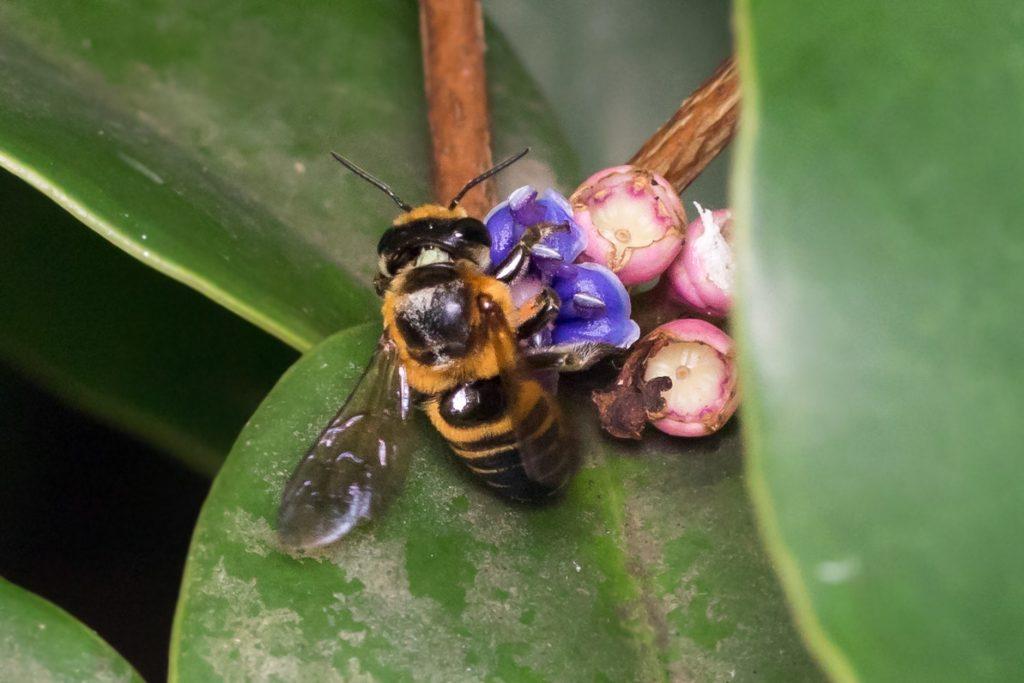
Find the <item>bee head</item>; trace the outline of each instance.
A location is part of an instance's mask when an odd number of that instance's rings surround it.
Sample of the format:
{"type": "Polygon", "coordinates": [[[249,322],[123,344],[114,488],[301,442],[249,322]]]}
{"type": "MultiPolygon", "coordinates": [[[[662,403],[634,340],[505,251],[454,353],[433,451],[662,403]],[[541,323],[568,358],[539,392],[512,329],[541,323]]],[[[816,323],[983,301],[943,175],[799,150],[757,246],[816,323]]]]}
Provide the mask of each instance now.
{"type": "Polygon", "coordinates": [[[484,224],[479,220],[468,216],[460,206],[450,209],[434,205],[426,205],[403,213],[383,235],[378,245],[379,269],[381,277],[389,279],[406,268],[440,262],[464,260],[469,261],[484,269],[488,268],[490,257],[490,236],[484,224]]]}
{"type": "Polygon", "coordinates": [[[404,211],[382,237],[378,245],[379,273],[375,283],[379,294],[383,292],[392,278],[403,269],[433,263],[467,260],[485,270],[490,263],[490,235],[481,220],[469,217],[459,203],[468,191],[520,159],[529,152],[527,148],[492,167],[466,183],[446,207],[430,204],[414,208],[397,196],[390,186],[339,154],[332,152],[332,156],[345,167],[389,196],[404,211]]]}

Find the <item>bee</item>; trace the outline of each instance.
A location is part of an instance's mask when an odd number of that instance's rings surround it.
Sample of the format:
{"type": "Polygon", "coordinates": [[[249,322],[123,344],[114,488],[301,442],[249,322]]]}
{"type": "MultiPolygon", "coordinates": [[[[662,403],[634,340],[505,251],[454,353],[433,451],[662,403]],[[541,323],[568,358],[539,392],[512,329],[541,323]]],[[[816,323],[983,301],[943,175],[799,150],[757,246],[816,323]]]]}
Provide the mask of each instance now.
{"type": "Polygon", "coordinates": [[[555,397],[545,386],[543,372],[583,370],[614,351],[616,347],[592,342],[540,347],[530,343],[557,317],[560,303],[555,291],[546,287],[518,306],[513,302],[511,285],[526,272],[532,251],[549,235],[566,227],[544,223],[529,228],[502,263],[490,264],[490,234],[481,220],[469,216],[458,203],[469,190],[526,155],[527,148],[469,181],[447,206],[429,204],[413,207],[401,200],[388,185],[335,152],[331,155],[344,166],[385,193],[403,210],[379,240],[375,287],[382,300],[383,331],[371,361],[347,400],[297,465],[283,492],[277,525],[283,544],[299,548],[314,548],[338,541],[360,522],[375,517],[400,486],[408,465],[408,451],[416,437],[409,432],[413,409],[418,404],[464,466],[482,482],[507,499],[530,502],[545,499],[562,489],[579,466],[579,455],[555,397]]]}

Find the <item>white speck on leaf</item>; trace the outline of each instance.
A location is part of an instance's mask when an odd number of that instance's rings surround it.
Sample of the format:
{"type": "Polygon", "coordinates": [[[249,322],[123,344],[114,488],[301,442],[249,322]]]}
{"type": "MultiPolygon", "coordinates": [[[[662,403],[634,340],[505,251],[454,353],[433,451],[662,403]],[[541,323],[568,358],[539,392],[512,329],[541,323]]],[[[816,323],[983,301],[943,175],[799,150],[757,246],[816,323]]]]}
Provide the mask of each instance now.
{"type": "Polygon", "coordinates": [[[245,552],[265,558],[275,546],[275,535],[266,519],[254,515],[243,509],[239,508],[225,513],[225,525],[229,535],[243,545],[245,552]]]}
{"type": "Polygon", "coordinates": [[[305,639],[300,614],[289,608],[269,608],[260,595],[255,578],[247,580],[232,576],[227,572],[223,556],[215,566],[209,580],[203,584],[202,594],[224,601],[221,607],[205,616],[205,631],[226,634],[203,636],[201,650],[202,657],[213,670],[218,680],[231,683],[236,682],[284,680],[312,680],[330,682],[345,680],[329,665],[339,641],[332,639],[316,643],[325,653],[325,660],[309,662],[297,655],[305,639]]]}
{"type": "Polygon", "coordinates": [[[844,559],[823,561],[818,564],[815,569],[815,573],[819,581],[826,584],[840,584],[848,581],[860,573],[861,569],[861,564],[859,559],[855,557],[849,557],[844,559]]]}
{"type": "Polygon", "coordinates": [[[124,163],[153,182],[158,185],[163,185],[164,181],[162,177],[139,161],[122,152],[118,152],[117,155],[124,163]]]}

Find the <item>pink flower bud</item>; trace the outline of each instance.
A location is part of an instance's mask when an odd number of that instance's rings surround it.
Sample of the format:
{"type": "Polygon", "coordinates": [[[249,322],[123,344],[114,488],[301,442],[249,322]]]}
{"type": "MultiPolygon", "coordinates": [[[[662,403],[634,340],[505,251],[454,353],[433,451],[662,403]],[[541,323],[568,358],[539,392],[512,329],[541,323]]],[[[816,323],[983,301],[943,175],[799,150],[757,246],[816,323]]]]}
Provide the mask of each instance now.
{"type": "Polygon", "coordinates": [[[682,249],[685,214],[678,196],[668,182],[658,174],[624,164],[598,172],[583,182],[570,199],[575,219],[589,237],[582,259],[605,265],[614,272],[626,286],[649,281],[664,272],[682,249]]]}
{"type": "Polygon", "coordinates": [[[670,342],[648,356],[644,376],[645,382],[650,382],[656,378],[667,377],[672,381],[671,387],[661,393],[666,402],[665,416],[652,423],[656,428],[666,433],[678,436],[701,436],[713,433],[722,427],[732,416],[738,406],[738,397],[732,339],[724,332],[710,323],[697,319],[680,319],[656,329],[670,338],[670,342]]]}
{"type": "Polygon", "coordinates": [[[725,317],[731,308],[734,276],[734,264],[732,244],[732,213],[727,209],[712,212],[695,203],[700,218],[689,223],[682,252],[668,270],[668,277],[674,297],[697,312],[714,317],[725,317]]]}
{"type": "Polygon", "coordinates": [[[593,399],[599,410],[603,428],[614,436],[639,439],[647,422],[667,434],[689,437],[705,436],[718,431],[733,415],[739,403],[732,339],[711,323],[697,319],[679,319],[656,328],[636,344],[614,384],[607,390],[593,393],[593,399]]]}

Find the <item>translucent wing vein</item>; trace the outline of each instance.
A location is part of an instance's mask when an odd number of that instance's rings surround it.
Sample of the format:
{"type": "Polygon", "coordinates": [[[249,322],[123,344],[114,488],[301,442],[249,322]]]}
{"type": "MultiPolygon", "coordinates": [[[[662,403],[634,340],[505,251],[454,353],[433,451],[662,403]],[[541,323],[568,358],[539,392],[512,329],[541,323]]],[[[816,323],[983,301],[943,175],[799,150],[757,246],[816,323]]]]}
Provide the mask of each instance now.
{"type": "Polygon", "coordinates": [[[410,390],[394,344],[383,335],[374,355],[356,386],[337,415],[332,419],[300,462],[284,488],[278,521],[278,529],[282,542],[292,547],[311,548],[328,545],[342,538],[360,522],[375,515],[403,481],[407,467],[406,438],[412,405],[410,390]]]}

